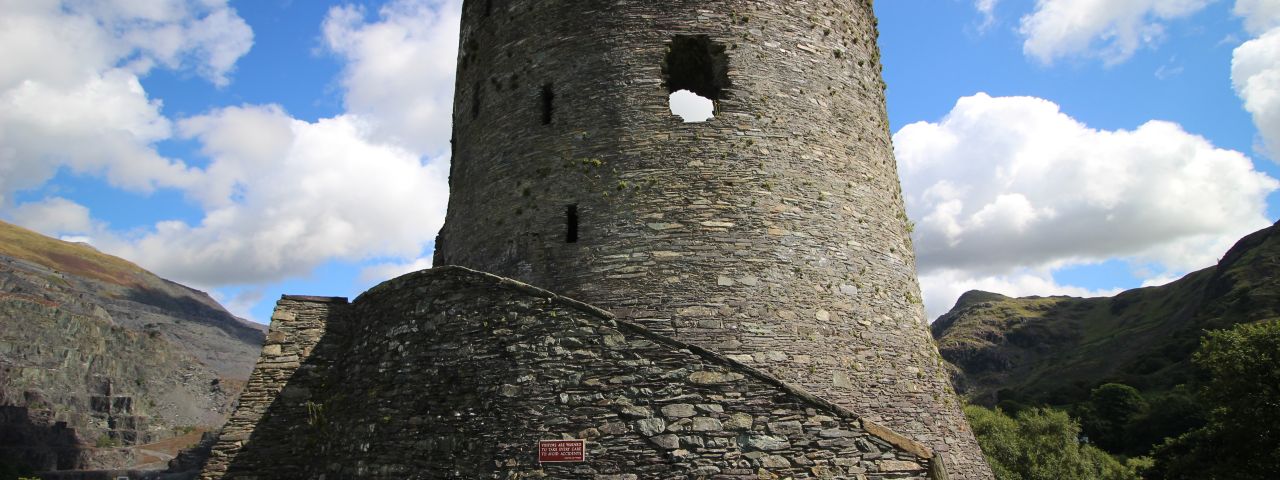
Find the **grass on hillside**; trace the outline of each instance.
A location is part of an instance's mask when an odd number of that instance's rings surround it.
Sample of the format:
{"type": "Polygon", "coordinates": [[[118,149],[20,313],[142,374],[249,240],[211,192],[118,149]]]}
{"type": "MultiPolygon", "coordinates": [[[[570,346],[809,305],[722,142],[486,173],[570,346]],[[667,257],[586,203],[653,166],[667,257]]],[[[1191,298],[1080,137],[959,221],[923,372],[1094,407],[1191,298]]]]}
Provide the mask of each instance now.
{"type": "Polygon", "coordinates": [[[28,261],[53,268],[62,272],[125,286],[141,285],[145,270],[130,262],[120,258],[104,254],[88,246],[51,238],[21,227],[0,221],[0,254],[28,261]]]}

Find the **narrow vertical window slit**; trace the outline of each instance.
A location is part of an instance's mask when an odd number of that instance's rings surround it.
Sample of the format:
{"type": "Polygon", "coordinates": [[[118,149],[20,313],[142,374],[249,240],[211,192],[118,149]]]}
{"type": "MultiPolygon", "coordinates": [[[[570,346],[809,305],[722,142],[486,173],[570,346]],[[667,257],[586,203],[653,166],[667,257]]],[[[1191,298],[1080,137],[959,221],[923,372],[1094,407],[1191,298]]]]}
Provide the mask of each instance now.
{"type": "Polygon", "coordinates": [[[541,93],[542,123],[544,125],[549,125],[553,123],[555,93],[552,84],[547,84],[542,87],[541,93]]]}
{"type": "Polygon", "coordinates": [[[577,243],[579,236],[579,225],[578,206],[575,204],[566,206],[566,243],[577,243]]]}

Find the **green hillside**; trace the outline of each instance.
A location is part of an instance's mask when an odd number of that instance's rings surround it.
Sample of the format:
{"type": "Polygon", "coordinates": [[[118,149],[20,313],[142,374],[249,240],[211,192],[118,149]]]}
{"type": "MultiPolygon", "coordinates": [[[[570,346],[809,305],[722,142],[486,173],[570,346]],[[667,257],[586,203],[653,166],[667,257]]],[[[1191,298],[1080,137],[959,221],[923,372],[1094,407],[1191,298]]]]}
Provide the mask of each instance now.
{"type": "Polygon", "coordinates": [[[933,332],[944,358],[958,367],[957,385],[975,403],[990,405],[1009,400],[1055,405],[1073,405],[1086,399],[1093,388],[1104,383],[1124,383],[1147,394],[1167,391],[1190,380],[1193,374],[1189,361],[1206,330],[1224,329],[1237,324],[1280,318],[1280,223],[1246,236],[1225,254],[1217,265],[1190,274],[1168,285],[1130,290],[1112,297],[1092,298],[1054,297],[1012,298],[988,292],[967,292],[953,309],[933,323],[933,332]]]}
{"type": "Polygon", "coordinates": [[[24,260],[70,274],[126,286],[140,284],[146,272],[136,265],[123,259],[104,254],[84,244],[67,242],[51,238],[15,225],[0,221],[0,255],[24,260]]]}

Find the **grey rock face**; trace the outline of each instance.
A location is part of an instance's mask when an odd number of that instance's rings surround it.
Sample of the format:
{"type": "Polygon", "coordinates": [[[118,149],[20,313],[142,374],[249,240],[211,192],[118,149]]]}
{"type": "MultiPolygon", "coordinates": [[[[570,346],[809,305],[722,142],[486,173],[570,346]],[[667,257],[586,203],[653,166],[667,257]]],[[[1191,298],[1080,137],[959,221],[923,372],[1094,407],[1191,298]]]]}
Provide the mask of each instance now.
{"type": "Polygon", "coordinates": [[[218,428],[230,413],[243,381],[247,378],[264,332],[230,315],[205,294],[157,277],[126,261],[0,222],[0,465],[42,471],[97,469],[163,468],[140,450],[143,445],[183,435],[195,428],[218,428]]]}

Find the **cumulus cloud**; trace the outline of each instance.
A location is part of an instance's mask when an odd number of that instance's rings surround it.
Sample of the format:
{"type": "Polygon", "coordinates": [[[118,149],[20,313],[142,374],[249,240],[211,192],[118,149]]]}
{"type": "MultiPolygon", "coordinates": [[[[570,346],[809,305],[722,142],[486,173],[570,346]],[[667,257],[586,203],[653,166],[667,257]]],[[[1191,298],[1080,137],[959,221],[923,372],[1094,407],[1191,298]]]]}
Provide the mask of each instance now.
{"type": "Polygon", "coordinates": [[[0,0],[0,51],[5,51],[5,66],[0,71],[0,207],[4,207],[14,192],[42,185],[65,166],[78,173],[104,175],[115,186],[145,193],[157,187],[184,187],[196,181],[195,172],[182,162],[161,157],[152,145],[171,136],[171,122],[160,114],[160,101],[149,99],[137,79],[157,66],[196,72],[216,85],[225,85],[236,61],[252,46],[252,31],[223,0],[67,0],[0,0]]]}
{"type": "Polygon", "coordinates": [[[1250,31],[1256,31],[1266,27],[1274,27],[1234,49],[1232,63],[1232,83],[1237,94],[1244,102],[1244,107],[1252,116],[1261,138],[1262,150],[1273,159],[1280,159],[1280,26],[1280,0],[1241,0],[1236,6],[1236,13],[1245,17],[1245,22],[1250,31]]]}
{"type": "Polygon", "coordinates": [[[367,118],[373,127],[374,138],[403,145],[418,153],[436,155],[448,151],[451,134],[453,93],[462,2],[458,0],[395,0],[379,9],[377,21],[366,21],[364,8],[350,6],[336,7],[330,10],[323,26],[325,45],[346,61],[341,80],[345,92],[345,103],[349,112],[367,118]]]}
{"type": "Polygon", "coordinates": [[[269,319],[256,318],[252,313],[252,308],[256,305],[264,300],[266,292],[260,288],[249,288],[233,292],[223,292],[215,290],[209,292],[212,297],[232,314],[243,319],[265,324],[269,323],[269,319]]]}
{"type": "Polygon", "coordinates": [[[1280,26],[1280,0],[1237,0],[1233,10],[1236,15],[1244,18],[1246,30],[1255,35],[1261,34],[1273,28],[1280,26]]]}
{"type": "MultiPolygon", "coordinates": [[[[1238,152],[1222,149],[1170,122],[1150,121],[1133,130],[1095,130],[1064,114],[1055,103],[1034,97],[994,97],[980,94],[960,99],[950,113],[938,123],[920,122],[903,127],[893,136],[909,213],[917,223],[914,236],[922,278],[935,278],[934,285],[965,284],[960,275],[978,285],[998,279],[1012,285],[1037,285],[1028,279],[1048,279],[1043,273],[1030,277],[1018,272],[1044,272],[1067,265],[1093,263],[1118,257],[1162,267],[1149,273],[1152,277],[1211,265],[1238,237],[1271,224],[1266,215],[1266,198],[1280,183],[1255,169],[1250,159],[1238,152]]],[[[931,310],[948,308],[954,297],[932,292],[931,310]]]]}
{"type": "Polygon", "coordinates": [[[433,258],[428,256],[405,262],[380,263],[362,269],[360,276],[360,280],[367,283],[378,282],[398,277],[402,275],[422,270],[431,268],[433,264],[433,258]]]}
{"type": "MultiPolygon", "coordinates": [[[[191,71],[217,85],[226,85],[237,61],[252,46],[252,31],[223,0],[100,0],[32,1],[0,0],[0,49],[12,54],[0,74],[0,208],[10,194],[47,183],[61,168],[106,179],[116,187],[142,192],[158,188],[176,188],[205,211],[198,221],[166,221],[125,233],[92,221],[86,208],[59,197],[7,209],[7,216],[50,233],[88,234],[100,249],[130,259],[166,277],[206,288],[228,285],[257,285],[305,274],[329,260],[417,259],[442,225],[447,196],[449,122],[460,2],[397,1],[381,9],[377,20],[366,22],[358,8],[333,8],[325,24],[324,44],[347,60],[342,79],[350,112],[312,122],[295,119],[277,105],[252,105],[224,108],[175,122],[162,115],[160,100],[149,98],[137,78],[158,67],[191,71]],[[178,137],[198,144],[204,159],[197,165],[159,155],[154,145],[178,137]]],[[[260,288],[226,299],[243,314],[260,288]]]]}
{"type": "Polygon", "coordinates": [[[998,2],[998,0],[974,0],[974,7],[983,16],[983,21],[979,26],[980,29],[984,30],[990,27],[995,22],[995,16],[994,12],[998,2]]]}
{"type": "Polygon", "coordinates": [[[404,148],[371,140],[371,127],[358,116],[346,115],[310,122],[293,119],[276,106],[247,106],[227,108],[181,122],[182,133],[200,140],[210,158],[207,188],[192,188],[208,207],[203,221],[194,225],[176,221],[158,223],[154,230],[137,237],[98,238],[107,251],[132,259],[162,275],[204,286],[264,283],[302,274],[331,259],[359,260],[375,257],[415,258],[440,228],[447,199],[447,161],[428,162],[404,148]]]}
{"type": "Polygon", "coordinates": [[[51,197],[40,201],[21,204],[11,211],[10,216],[15,223],[49,236],[58,237],[66,234],[91,232],[94,228],[88,207],[60,197],[51,197]]]}
{"type": "Polygon", "coordinates": [[[98,71],[122,66],[137,74],[144,74],[157,65],[172,69],[192,69],[216,85],[225,86],[237,60],[250,50],[253,40],[252,30],[224,0],[2,0],[0,10],[6,11],[6,18],[1,21],[4,45],[14,47],[16,63],[13,73],[42,72],[62,81],[72,81],[85,70],[98,71]]]}
{"type": "Polygon", "coordinates": [[[151,144],[171,136],[171,123],[159,113],[159,103],[148,99],[135,75],[113,68],[101,74],[88,74],[83,82],[69,87],[61,87],[36,81],[25,81],[10,89],[0,93],[0,205],[15,191],[39,186],[49,180],[59,168],[66,167],[78,173],[104,174],[113,186],[146,192],[158,186],[184,186],[194,181],[194,172],[181,162],[164,158],[155,151],[151,144]]]}
{"type": "Polygon", "coordinates": [[[961,270],[949,269],[935,270],[920,276],[920,281],[929,320],[933,320],[950,310],[961,294],[972,290],[978,290],[1002,294],[1013,297],[1036,295],[1042,296],[1061,295],[1084,297],[1110,296],[1119,293],[1119,289],[1094,290],[1059,284],[1053,280],[1050,269],[1018,269],[1006,274],[987,276],[975,276],[968,272],[961,270]]]}
{"type": "Polygon", "coordinates": [[[1060,58],[1075,56],[1095,56],[1112,65],[1128,59],[1142,46],[1156,43],[1163,37],[1165,22],[1189,16],[1201,10],[1214,0],[1037,0],[1035,10],[1021,19],[1020,32],[1025,38],[1023,49],[1025,54],[1047,65],[1060,58]]]}

